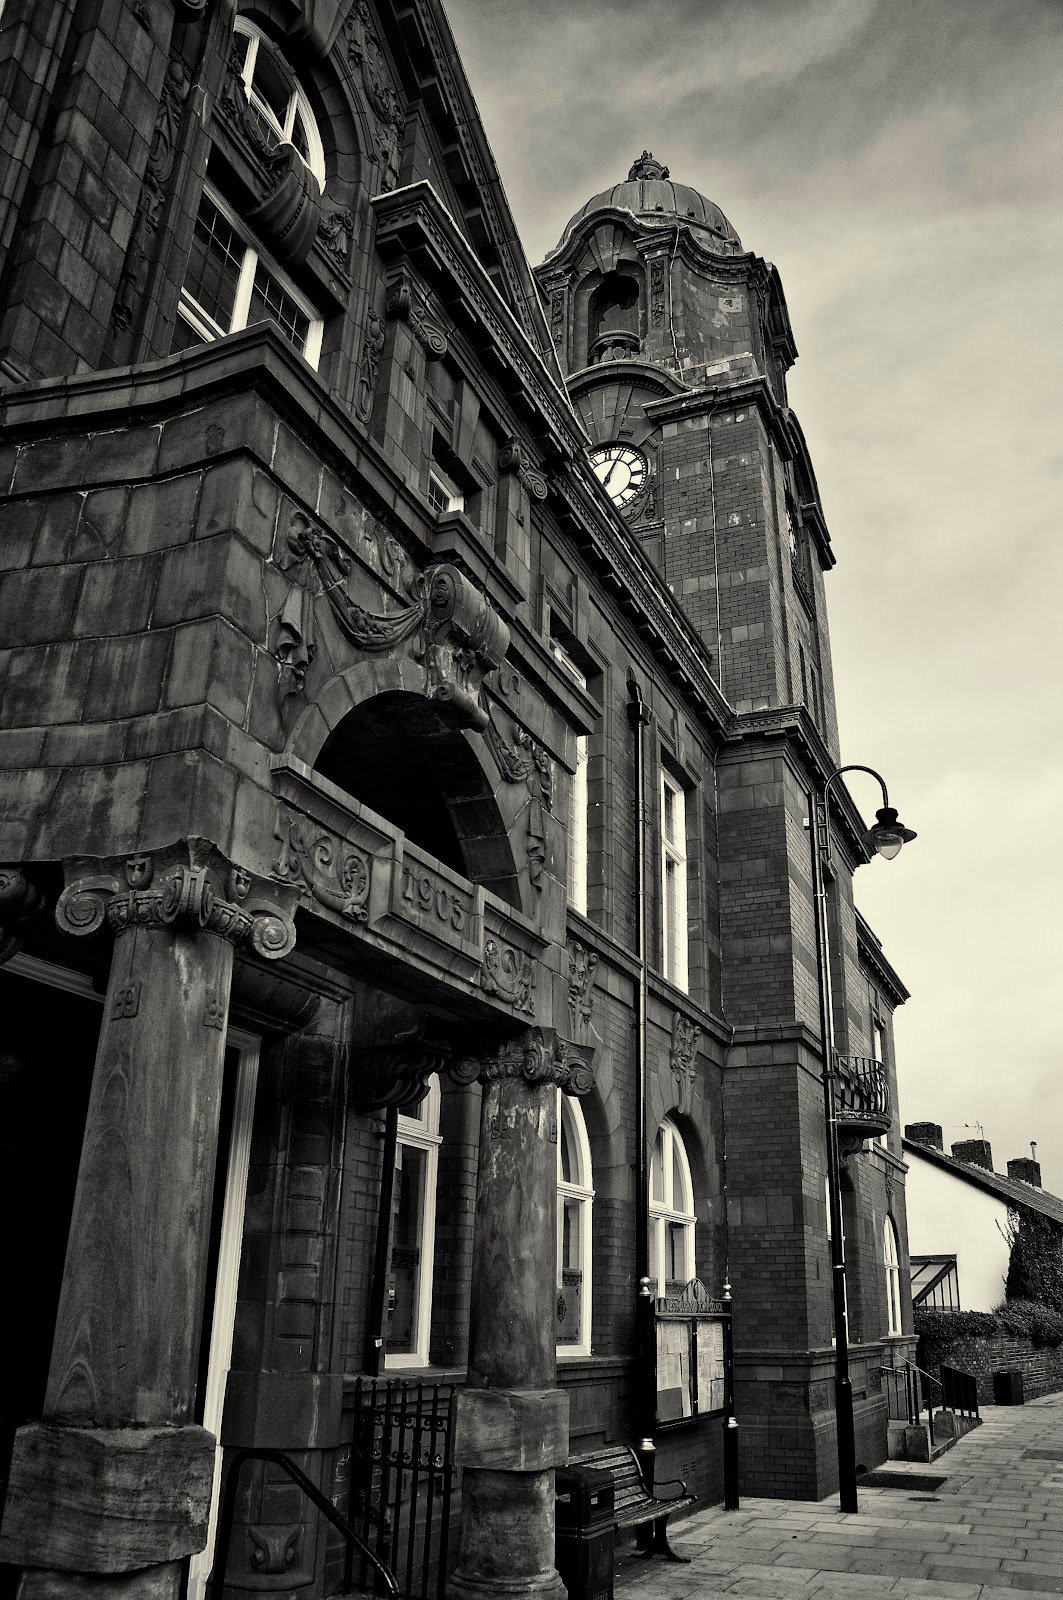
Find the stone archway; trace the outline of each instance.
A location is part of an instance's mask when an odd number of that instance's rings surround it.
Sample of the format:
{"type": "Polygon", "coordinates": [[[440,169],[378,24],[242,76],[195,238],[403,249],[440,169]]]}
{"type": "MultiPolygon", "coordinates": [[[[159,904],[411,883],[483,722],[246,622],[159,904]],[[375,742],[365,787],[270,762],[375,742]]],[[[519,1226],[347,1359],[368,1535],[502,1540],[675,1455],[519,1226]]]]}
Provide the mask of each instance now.
{"type": "Polygon", "coordinates": [[[489,889],[510,905],[521,910],[520,886],[507,826],[485,771],[465,735],[430,698],[402,688],[386,688],[353,707],[334,727],[316,756],[315,771],[401,829],[407,838],[465,877],[489,889]]]}

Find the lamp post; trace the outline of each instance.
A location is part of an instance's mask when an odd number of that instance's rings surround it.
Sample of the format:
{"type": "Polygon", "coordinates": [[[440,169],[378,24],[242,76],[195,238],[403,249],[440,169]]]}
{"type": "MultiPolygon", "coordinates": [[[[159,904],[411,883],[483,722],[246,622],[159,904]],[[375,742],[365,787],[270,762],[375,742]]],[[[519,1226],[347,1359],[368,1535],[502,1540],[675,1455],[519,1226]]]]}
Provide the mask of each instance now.
{"type": "Polygon", "coordinates": [[[840,1500],[842,1512],[858,1512],[853,1401],[849,1365],[847,1306],[838,1131],[835,1092],[835,1053],[826,890],[826,879],[831,860],[830,846],[829,797],[832,786],[847,772],[861,771],[875,778],[881,787],[883,805],[876,814],[876,823],[865,833],[864,842],[887,861],[917,835],[899,822],[896,810],[890,807],[885,782],[874,769],[852,763],[830,772],[819,798],[811,790],[808,799],[820,1022],[823,1056],[822,1082],[823,1086],[831,1256],[832,1301],[835,1336],[835,1401],[840,1500]]]}

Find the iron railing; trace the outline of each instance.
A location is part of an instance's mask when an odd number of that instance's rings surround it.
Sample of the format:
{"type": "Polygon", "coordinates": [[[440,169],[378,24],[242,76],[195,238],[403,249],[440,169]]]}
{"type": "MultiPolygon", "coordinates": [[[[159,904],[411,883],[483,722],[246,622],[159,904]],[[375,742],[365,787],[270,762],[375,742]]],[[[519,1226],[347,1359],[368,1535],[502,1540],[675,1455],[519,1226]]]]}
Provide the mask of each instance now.
{"type": "Polygon", "coordinates": [[[864,1120],[883,1121],[888,1125],[891,1119],[891,1112],[888,1075],[883,1063],[872,1057],[855,1056],[843,1057],[835,1056],[836,1099],[837,1113],[841,1120],[864,1120]]]}
{"type": "Polygon", "coordinates": [[[385,1561],[368,1547],[337,1509],[304,1472],[282,1451],[269,1448],[244,1448],[236,1451],[229,1461],[215,1544],[210,1591],[215,1596],[223,1596],[235,1516],[240,1474],[249,1459],[272,1463],[286,1474],[345,1540],[345,1552],[342,1593],[350,1594],[354,1588],[353,1571],[355,1551],[360,1555],[363,1586],[367,1567],[374,1569],[376,1591],[397,1598],[401,1592],[394,1575],[385,1561]]]}
{"type": "Polygon", "coordinates": [[[353,1384],[348,1516],[360,1532],[364,1546],[374,1546],[377,1558],[393,1570],[405,1600],[442,1600],[447,1577],[453,1486],[453,1426],[455,1386],[357,1378],[353,1384]]]}
{"type": "Polygon", "coordinates": [[[942,1386],[936,1378],[911,1363],[906,1363],[902,1368],[880,1368],[887,1397],[887,1412],[890,1420],[905,1422],[914,1427],[922,1422],[924,1409],[931,1443],[935,1443],[934,1406],[941,1404],[940,1393],[942,1386]],[[936,1388],[938,1395],[936,1399],[933,1392],[936,1388]]]}
{"type": "Polygon", "coordinates": [[[977,1381],[974,1375],[942,1364],[940,1368],[943,1407],[968,1417],[979,1418],[979,1405],[977,1393],[977,1381]]]}

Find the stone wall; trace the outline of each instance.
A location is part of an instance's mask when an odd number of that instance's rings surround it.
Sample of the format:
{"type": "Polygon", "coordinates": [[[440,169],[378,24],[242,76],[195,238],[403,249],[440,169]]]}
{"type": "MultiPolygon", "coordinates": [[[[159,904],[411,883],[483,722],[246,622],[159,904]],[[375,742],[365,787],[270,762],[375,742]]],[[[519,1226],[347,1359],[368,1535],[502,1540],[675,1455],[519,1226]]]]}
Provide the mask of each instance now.
{"type": "Polygon", "coordinates": [[[993,1404],[993,1373],[1002,1370],[1019,1370],[1022,1374],[1025,1400],[1063,1391],[1063,1346],[1035,1348],[1029,1339],[1012,1336],[963,1339],[949,1346],[929,1342],[925,1336],[920,1339],[917,1360],[920,1366],[936,1375],[941,1364],[952,1366],[976,1376],[979,1404],[993,1404]]]}

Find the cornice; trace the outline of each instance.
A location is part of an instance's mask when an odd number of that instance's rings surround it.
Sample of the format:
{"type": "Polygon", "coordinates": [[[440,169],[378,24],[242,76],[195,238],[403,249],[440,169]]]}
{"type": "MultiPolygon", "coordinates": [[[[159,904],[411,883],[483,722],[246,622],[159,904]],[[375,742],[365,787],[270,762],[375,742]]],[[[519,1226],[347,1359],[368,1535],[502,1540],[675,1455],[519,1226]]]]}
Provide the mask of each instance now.
{"type": "Polygon", "coordinates": [[[856,917],[858,952],[860,958],[872,971],[880,986],[885,990],[895,1006],[901,1005],[910,997],[910,993],[885,955],[881,943],[862,914],[857,910],[856,917]]]}
{"type": "Polygon", "coordinates": [[[574,395],[606,381],[625,379],[634,383],[661,390],[665,398],[686,394],[686,386],[679,378],[656,362],[638,359],[605,362],[579,369],[566,377],[566,386],[570,395],[574,395]]]}
{"type": "MultiPolygon", "coordinates": [[[[820,794],[838,764],[805,707],[793,705],[735,714],[727,733],[727,746],[736,746],[750,741],[783,742],[802,764],[794,770],[820,794]]],[[[840,829],[839,842],[844,844],[858,866],[870,861],[871,853],[864,842],[867,827],[845,784],[833,785],[831,792],[831,819],[836,832],[840,829]]]]}
{"type": "MultiPolygon", "coordinates": [[[[691,224],[685,219],[662,213],[659,223],[653,224],[647,217],[618,206],[603,206],[587,214],[573,230],[563,244],[532,269],[534,276],[544,287],[570,271],[585,247],[587,238],[605,223],[611,223],[622,228],[632,239],[641,254],[658,247],[674,249],[677,223],[680,231],[680,248],[692,260],[716,269],[738,263],[738,270],[729,272],[730,277],[748,276],[752,267],[767,279],[768,265],[752,252],[717,254],[693,237],[691,224]]],[[[711,231],[702,223],[701,232],[711,231]]]]}
{"type": "Polygon", "coordinates": [[[768,379],[762,377],[744,378],[729,383],[707,384],[667,399],[647,403],[644,407],[646,415],[660,422],[680,420],[693,414],[710,413],[740,405],[756,406],[782,459],[789,462],[793,453],[787,422],[787,413],[774,396],[768,379]]]}

